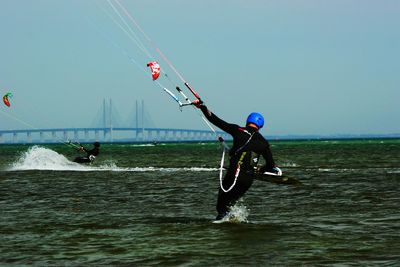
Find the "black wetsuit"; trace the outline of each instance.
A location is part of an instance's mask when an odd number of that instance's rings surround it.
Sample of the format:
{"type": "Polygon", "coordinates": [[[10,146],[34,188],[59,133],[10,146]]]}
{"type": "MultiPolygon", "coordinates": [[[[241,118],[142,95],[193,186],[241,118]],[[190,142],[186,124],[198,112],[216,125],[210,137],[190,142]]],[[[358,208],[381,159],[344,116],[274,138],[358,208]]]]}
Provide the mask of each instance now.
{"type": "Polygon", "coordinates": [[[82,147],[83,149],[87,154],[87,156],[85,157],[76,157],[74,160],[74,162],[81,163],[89,163],[93,161],[94,157],[96,157],[99,153],[99,148],[97,147],[92,148],[94,149],[88,150],[82,147]]]}
{"type": "Polygon", "coordinates": [[[240,162],[240,171],[234,187],[229,192],[224,192],[220,187],[218,196],[217,207],[218,214],[217,219],[224,217],[228,212],[230,207],[234,205],[245,193],[249,189],[253,182],[253,177],[254,165],[253,160],[258,159],[259,155],[264,157],[266,164],[259,170],[263,172],[268,171],[273,171],[275,164],[268,141],[259,133],[257,129],[249,126],[243,128],[237,125],[228,123],[219,118],[214,114],[208,111],[207,106],[201,106],[200,108],[207,119],[213,124],[224,131],[230,134],[233,138],[233,146],[230,151],[230,164],[222,183],[225,190],[226,191],[231,187],[234,182],[238,167],[238,163],[240,162]]]}

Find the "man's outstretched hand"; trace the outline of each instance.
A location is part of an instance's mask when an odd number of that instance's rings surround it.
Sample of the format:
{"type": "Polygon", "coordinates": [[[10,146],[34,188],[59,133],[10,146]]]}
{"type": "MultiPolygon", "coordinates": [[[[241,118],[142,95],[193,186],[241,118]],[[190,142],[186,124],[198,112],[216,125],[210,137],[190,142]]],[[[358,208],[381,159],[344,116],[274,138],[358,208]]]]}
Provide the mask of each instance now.
{"type": "Polygon", "coordinates": [[[197,108],[201,108],[202,104],[203,106],[203,101],[199,100],[201,99],[197,99],[193,101],[192,100],[192,104],[197,108]]]}

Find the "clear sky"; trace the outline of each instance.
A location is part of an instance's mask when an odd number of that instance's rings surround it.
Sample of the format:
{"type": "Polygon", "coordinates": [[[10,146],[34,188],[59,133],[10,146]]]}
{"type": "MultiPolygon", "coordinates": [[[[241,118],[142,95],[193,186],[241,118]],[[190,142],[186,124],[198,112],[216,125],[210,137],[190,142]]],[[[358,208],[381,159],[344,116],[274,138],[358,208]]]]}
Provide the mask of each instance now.
{"type": "MultiPolygon", "coordinates": [[[[400,133],[400,0],[337,0],[333,1],[311,0],[200,0],[120,0],[156,46],[165,54],[183,77],[195,88],[212,111],[229,122],[243,124],[248,113],[258,111],[265,116],[266,126],[262,131],[265,135],[308,134],[375,134],[400,133]]],[[[111,99],[123,120],[127,120],[135,108],[135,100],[143,101],[156,127],[208,129],[194,109],[186,108],[181,112],[174,101],[143,71],[149,59],[144,53],[116,22],[119,18],[106,0],[0,0],[0,93],[11,91],[14,95],[11,108],[0,105],[0,129],[28,128],[21,121],[37,128],[68,127],[91,127],[104,99],[111,99]]],[[[146,48],[174,82],[170,84],[163,76],[160,82],[175,93],[173,83],[178,83],[183,87],[179,79],[133,23],[125,16],[132,29],[142,40],[146,48]]]]}

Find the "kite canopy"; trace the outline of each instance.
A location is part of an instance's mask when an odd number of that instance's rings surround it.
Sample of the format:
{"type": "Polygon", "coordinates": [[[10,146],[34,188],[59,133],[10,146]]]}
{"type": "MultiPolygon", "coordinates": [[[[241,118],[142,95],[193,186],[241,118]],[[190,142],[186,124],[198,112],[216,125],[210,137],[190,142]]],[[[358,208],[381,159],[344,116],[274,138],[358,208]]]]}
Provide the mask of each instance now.
{"type": "Polygon", "coordinates": [[[147,63],[147,67],[151,67],[150,68],[152,75],[153,80],[155,80],[159,77],[160,73],[160,66],[158,62],[154,61],[147,63]]]}
{"type": "Polygon", "coordinates": [[[10,102],[10,98],[14,97],[13,96],[12,93],[9,92],[7,93],[3,96],[3,101],[5,105],[9,107],[11,106],[10,102]]]}

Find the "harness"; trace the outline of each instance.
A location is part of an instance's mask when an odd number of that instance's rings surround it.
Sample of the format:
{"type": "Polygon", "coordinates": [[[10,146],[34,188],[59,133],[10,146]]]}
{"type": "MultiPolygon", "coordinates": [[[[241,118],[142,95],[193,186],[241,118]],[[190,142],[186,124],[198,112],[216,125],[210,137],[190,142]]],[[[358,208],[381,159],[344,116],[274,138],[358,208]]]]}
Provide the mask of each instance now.
{"type": "MultiPolygon", "coordinates": [[[[227,193],[232,190],[235,185],[237,181],[237,179],[240,173],[240,168],[247,153],[248,152],[242,152],[236,167],[234,183],[233,181],[232,185],[228,188],[230,189],[225,189],[222,182],[223,170],[225,155],[226,149],[224,148],[221,160],[220,167],[220,176],[219,174],[220,182],[220,188],[221,188],[223,192],[227,193]]],[[[237,155],[237,153],[241,151],[245,147],[247,146],[256,132],[252,133],[252,134],[245,129],[241,128],[238,129],[244,132],[250,136],[244,145],[243,145],[234,152],[233,155],[237,155]]]]}

